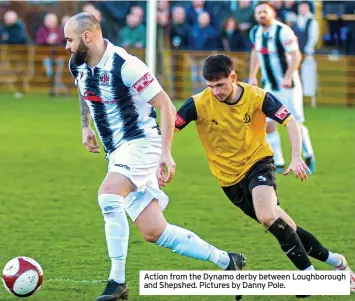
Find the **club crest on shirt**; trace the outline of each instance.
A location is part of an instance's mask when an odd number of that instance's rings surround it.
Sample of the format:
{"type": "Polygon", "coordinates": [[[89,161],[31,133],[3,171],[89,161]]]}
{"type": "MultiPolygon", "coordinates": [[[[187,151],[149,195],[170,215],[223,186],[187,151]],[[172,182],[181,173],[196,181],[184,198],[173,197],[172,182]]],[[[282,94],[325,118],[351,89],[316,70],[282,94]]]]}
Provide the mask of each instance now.
{"type": "Polygon", "coordinates": [[[100,85],[105,86],[109,86],[110,84],[110,77],[109,72],[105,71],[101,73],[99,78],[100,84],[100,85]]]}

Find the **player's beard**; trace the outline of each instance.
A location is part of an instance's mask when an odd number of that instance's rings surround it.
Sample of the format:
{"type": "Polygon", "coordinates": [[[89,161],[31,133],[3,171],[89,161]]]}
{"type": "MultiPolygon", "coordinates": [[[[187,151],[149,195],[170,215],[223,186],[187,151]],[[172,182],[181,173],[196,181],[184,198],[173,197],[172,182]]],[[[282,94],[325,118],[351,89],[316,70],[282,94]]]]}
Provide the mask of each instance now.
{"type": "Polygon", "coordinates": [[[257,23],[263,27],[267,27],[271,24],[272,20],[271,18],[267,19],[269,18],[266,18],[262,20],[257,21],[259,22],[257,23]]]}
{"type": "Polygon", "coordinates": [[[78,66],[83,64],[86,62],[88,54],[88,48],[85,44],[83,40],[81,39],[79,43],[78,49],[77,50],[75,54],[72,54],[73,60],[75,64],[76,65],[78,66]]]}

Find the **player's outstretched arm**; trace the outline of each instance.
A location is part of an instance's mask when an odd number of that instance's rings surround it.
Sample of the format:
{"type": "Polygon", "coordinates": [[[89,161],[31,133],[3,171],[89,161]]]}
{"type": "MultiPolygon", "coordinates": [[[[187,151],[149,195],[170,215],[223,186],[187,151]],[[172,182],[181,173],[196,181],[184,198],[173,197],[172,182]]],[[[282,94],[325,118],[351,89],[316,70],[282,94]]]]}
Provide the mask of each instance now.
{"type": "Polygon", "coordinates": [[[170,98],[164,90],[162,90],[155,96],[153,98],[149,103],[153,106],[160,111],[161,121],[162,143],[162,152],[159,167],[157,173],[158,180],[160,185],[164,186],[171,181],[175,173],[175,169],[176,165],[172,157],[171,150],[172,143],[174,134],[175,124],[175,118],[176,110],[170,98]]]}
{"type": "Polygon", "coordinates": [[[82,135],[82,141],[83,145],[87,148],[89,152],[95,153],[99,153],[100,151],[98,148],[100,147],[97,142],[95,134],[95,132],[91,129],[90,124],[90,114],[89,109],[85,101],[79,91],[79,100],[81,117],[82,135]]]}
{"type": "Polygon", "coordinates": [[[310,170],[302,159],[301,154],[302,144],[301,133],[299,125],[297,121],[292,117],[288,122],[286,126],[291,147],[291,162],[287,170],[282,174],[287,175],[291,170],[295,173],[296,177],[302,181],[307,179],[307,173],[310,174],[310,170]]]}
{"type": "Polygon", "coordinates": [[[307,179],[307,173],[311,174],[307,166],[303,161],[301,156],[302,142],[300,128],[296,120],[292,116],[288,110],[272,93],[266,92],[264,98],[262,102],[262,110],[266,116],[283,125],[287,127],[288,136],[290,141],[291,146],[292,154],[291,162],[288,168],[283,174],[286,175],[291,171],[295,172],[296,177],[303,181],[307,179]]]}

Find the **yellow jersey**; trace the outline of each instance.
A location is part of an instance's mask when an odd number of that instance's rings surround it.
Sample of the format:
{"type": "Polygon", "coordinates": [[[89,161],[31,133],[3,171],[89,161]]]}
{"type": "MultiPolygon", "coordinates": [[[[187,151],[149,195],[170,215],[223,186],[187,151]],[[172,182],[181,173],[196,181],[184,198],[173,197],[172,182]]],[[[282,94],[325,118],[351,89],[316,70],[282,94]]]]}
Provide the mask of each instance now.
{"type": "Polygon", "coordinates": [[[258,161],[269,156],[273,156],[273,152],[266,140],[266,116],[285,126],[292,117],[288,110],[283,106],[281,102],[270,93],[259,88],[242,82],[237,83],[242,89],[242,93],[239,99],[233,104],[221,102],[214,96],[209,87],[200,93],[189,98],[185,103],[178,111],[176,116],[175,125],[176,131],[180,131],[190,122],[195,120],[198,134],[206,153],[210,170],[222,187],[231,186],[241,181],[250,168],[258,161]]]}

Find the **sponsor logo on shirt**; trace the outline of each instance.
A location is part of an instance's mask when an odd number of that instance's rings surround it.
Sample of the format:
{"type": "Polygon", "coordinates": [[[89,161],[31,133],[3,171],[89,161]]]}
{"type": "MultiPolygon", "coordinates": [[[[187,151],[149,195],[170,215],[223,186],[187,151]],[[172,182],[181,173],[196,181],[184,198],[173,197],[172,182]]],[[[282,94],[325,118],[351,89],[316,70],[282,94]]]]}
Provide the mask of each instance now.
{"type": "Polygon", "coordinates": [[[185,124],[185,120],[177,113],[176,112],[175,125],[176,126],[178,127],[183,125],[185,124]]]}
{"type": "Polygon", "coordinates": [[[117,100],[104,100],[99,96],[98,96],[92,92],[88,90],[86,90],[83,95],[82,94],[84,100],[91,102],[98,102],[102,103],[107,104],[117,103],[119,101],[117,100]]]}
{"type": "Polygon", "coordinates": [[[286,116],[287,116],[289,112],[285,106],[281,106],[283,107],[280,107],[278,111],[275,114],[275,116],[281,120],[284,120],[286,116]]]}
{"type": "Polygon", "coordinates": [[[148,72],[147,73],[143,75],[140,79],[135,82],[132,87],[133,87],[133,90],[140,94],[154,81],[154,79],[153,75],[148,72]]]}

